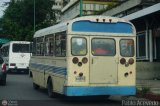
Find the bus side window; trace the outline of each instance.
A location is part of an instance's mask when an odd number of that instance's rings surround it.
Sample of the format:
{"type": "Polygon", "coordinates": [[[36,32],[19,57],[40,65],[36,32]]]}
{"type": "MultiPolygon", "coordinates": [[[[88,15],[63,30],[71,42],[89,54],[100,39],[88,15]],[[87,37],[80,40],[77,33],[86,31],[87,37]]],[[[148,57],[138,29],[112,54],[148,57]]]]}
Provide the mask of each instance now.
{"type": "Polygon", "coordinates": [[[44,54],[44,43],[40,43],[40,55],[43,56],[44,54]]]}
{"type": "Polygon", "coordinates": [[[32,55],[35,56],[36,54],[36,38],[33,39],[32,51],[32,55]]]}
{"type": "Polygon", "coordinates": [[[63,33],[57,33],[55,37],[55,55],[58,56],[66,56],[66,36],[64,35],[64,31],[63,33]]]}
{"type": "Polygon", "coordinates": [[[44,48],[43,37],[39,37],[41,38],[37,38],[36,43],[36,55],[43,56],[44,54],[44,48]]]}
{"type": "Polygon", "coordinates": [[[45,55],[48,56],[53,56],[54,54],[54,39],[53,35],[51,36],[46,37],[45,42],[45,46],[44,44],[45,48],[45,55]]]}
{"type": "Polygon", "coordinates": [[[45,56],[48,56],[49,54],[49,38],[47,36],[45,39],[45,45],[44,43],[45,48],[44,46],[45,50],[45,56]]]}

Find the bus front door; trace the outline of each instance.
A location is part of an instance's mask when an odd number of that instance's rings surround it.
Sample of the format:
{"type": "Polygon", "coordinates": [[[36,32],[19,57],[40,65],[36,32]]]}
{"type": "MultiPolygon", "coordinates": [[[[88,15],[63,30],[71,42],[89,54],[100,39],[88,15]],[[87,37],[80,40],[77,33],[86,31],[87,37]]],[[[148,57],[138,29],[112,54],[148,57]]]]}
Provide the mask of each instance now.
{"type": "Polygon", "coordinates": [[[90,42],[91,40],[90,47],[91,52],[90,57],[90,70],[89,75],[90,73],[90,78],[89,83],[96,84],[116,84],[118,79],[118,73],[117,69],[118,65],[116,53],[116,41],[113,39],[112,38],[90,37],[90,42]]]}

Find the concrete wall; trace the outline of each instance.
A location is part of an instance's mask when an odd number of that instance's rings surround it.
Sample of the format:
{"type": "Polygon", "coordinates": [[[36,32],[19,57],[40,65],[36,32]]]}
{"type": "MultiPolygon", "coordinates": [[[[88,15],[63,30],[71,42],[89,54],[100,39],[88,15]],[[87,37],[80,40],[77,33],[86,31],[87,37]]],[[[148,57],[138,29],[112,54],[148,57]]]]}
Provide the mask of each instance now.
{"type": "Polygon", "coordinates": [[[141,80],[146,79],[153,79],[159,77],[160,79],[160,62],[137,62],[136,71],[137,71],[136,76],[138,80],[140,80],[143,79],[141,80]]]}
{"type": "Polygon", "coordinates": [[[65,11],[61,16],[61,20],[64,21],[72,19],[76,17],[80,14],[80,3],[75,4],[73,7],[72,7],[65,11]]]}

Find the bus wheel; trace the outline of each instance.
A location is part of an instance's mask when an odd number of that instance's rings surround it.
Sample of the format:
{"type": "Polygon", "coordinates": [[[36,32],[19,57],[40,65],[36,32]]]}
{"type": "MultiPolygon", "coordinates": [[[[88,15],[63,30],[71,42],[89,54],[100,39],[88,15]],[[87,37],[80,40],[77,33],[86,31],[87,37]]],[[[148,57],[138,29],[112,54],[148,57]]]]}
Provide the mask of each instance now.
{"type": "Polygon", "coordinates": [[[109,99],[110,95],[106,95],[105,98],[108,99],[109,99]]]}
{"type": "Polygon", "coordinates": [[[3,81],[2,79],[1,85],[5,86],[6,84],[6,79],[4,79],[3,81]]]}
{"type": "Polygon", "coordinates": [[[29,71],[29,77],[33,78],[31,77],[33,77],[32,72],[29,71]]]}
{"type": "Polygon", "coordinates": [[[33,87],[35,90],[39,89],[40,86],[34,83],[33,82],[33,87]]]}
{"type": "Polygon", "coordinates": [[[53,88],[51,79],[49,79],[47,85],[47,89],[48,95],[49,97],[53,97],[53,91],[52,93],[53,88]]]}

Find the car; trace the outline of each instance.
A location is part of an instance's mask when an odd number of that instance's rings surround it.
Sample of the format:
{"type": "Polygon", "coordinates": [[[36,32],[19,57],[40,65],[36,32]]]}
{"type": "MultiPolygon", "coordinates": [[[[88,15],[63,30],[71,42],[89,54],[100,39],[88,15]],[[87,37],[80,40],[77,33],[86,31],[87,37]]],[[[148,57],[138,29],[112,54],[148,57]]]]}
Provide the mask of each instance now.
{"type": "Polygon", "coordinates": [[[0,58],[0,67],[1,65],[0,72],[0,85],[6,85],[6,77],[7,77],[6,64],[4,62],[3,58],[1,56],[0,58]]]}

